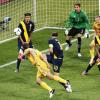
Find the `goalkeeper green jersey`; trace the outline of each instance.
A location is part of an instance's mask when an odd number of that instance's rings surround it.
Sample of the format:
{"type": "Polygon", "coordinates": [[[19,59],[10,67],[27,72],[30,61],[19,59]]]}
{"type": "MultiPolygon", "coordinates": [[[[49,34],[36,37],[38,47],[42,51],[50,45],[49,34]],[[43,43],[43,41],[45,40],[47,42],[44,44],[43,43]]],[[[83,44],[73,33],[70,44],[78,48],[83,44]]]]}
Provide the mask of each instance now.
{"type": "Polygon", "coordinates": [[[79,13],[74,10],[74,11],[71,12],[67,21],[66,22],[66,28],[72,28],[73,27],[78,29],[83,28],[89,29],[90,27],[87,15],[82,11],[79,12],[79,13]]]}

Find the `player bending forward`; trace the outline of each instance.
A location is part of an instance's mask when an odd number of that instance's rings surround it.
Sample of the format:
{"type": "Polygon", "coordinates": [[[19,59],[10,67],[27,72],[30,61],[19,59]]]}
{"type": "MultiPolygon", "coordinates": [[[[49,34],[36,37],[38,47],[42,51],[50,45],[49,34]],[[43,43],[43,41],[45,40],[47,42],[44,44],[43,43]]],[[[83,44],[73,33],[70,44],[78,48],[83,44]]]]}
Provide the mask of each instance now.
{"type": "Polygon", "coordinates": [[[24,55],[26,55],[30,54],[32,56],[29,56],[33,59],[33,63],[34,61],[37,68],[38,72],[37,70],[37,75],[36,80],[37,84],[38,84],[45,89],[49,91],[50,96],[48,97],[52,98],[53,94],[55,93],[55,89],[53,89],[44,82],[41,80],[45,77],[49,77],[48,78],[56,81],[62,83],[64,87],[67,92],[72,92],[71,86],[69,80],[65,80],[59,77],[60,76],[56,76],[52,74],[51,75],[50,69],[50,65],[49,64],[42,53],[36,49],[30,48],[29,49],[27,44],[24,44],[23,48],[24,47],[25,48],[24,55]]]}

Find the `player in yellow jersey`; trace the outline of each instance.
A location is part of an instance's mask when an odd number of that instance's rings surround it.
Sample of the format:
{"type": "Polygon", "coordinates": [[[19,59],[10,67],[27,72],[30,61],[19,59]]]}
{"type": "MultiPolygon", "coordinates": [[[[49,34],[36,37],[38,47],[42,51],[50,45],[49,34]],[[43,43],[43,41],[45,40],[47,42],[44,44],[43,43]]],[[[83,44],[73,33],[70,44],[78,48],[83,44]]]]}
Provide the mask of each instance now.
{"type": "Polygon", "coordinates": [[[36,66],[38,70],[37,73],[36,81],[37,83],[38,84],[49,91],[50,97],[50,99],[53,95],[55,91],[54,89],[53,89],[44,82],[42,81],[43,77],[49,77],[47,78],[52,79],[61,83],[62,83],[67,92],[72,92],[71,86],[69,80],[67,80],[67,81],[62,78],[61,78],[58,76],[51,74],[50,70],[50,66],[48,62],[47,61],[46,57],[43,55],[45,54],[43,54],[39,51],[37,49],[29,48],[28,47],[27,43],[26,45],[25,43],[23,47],[25,48],[24,55],[30,55],[28,54],[32,55],[30,56],[32,60],[33,58],[33,62],[36,66]]]}
{"type": "Polygon", "coordinates": [[[94,31],[95,29],[95,33],[93,39],[90,44],[90,57],[91,55],[90,63],[93,61],[94,57],[94,53],[96,44],[97,44],[99,43],[95,42],[95,38],[96,34],[98,37],[100,34],[100,16],[97,16],[95,19],[95,20],[93,27],[94,31]]]}
{"type": "MultiPolygon", "coordinates": [[[[88,75],[89,70],[90,70],[96,63],[100,72],[100,47],[97,51],[97,53],[94,58],[92,62],[88,64],[87,68],[83,71],[82,75],[88,75]]],[[[97,48],[96,47],[96,49],[97,49],[97,48]]]]}
{"type": "Polygon", "coordinates": [[[98,66],[99,72],[100,70],[100,56],[99,52],[100,54],[100,49],[96,49],[99,47],[97,46],[100,46],[100,16],[97,16],[95,19],[95,20],[93,27],[94,31],[95,29],[94,39],[91,41],[90,46],[90,54],[91,58],[88,66],[85,71],[82,72],[82,75],[87,75],[89,70],[93,67],[93,65],[97,64],[98,66]],[[96,50],[96,54],[94,57],[95,51],[96,50]]]}

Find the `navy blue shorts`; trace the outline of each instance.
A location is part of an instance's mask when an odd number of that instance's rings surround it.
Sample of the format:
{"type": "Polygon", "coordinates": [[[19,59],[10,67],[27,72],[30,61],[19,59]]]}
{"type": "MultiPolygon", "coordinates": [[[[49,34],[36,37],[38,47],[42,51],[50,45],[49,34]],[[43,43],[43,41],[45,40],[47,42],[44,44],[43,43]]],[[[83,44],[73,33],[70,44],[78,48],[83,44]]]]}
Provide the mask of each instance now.
{"type": "MultiPolygon", "coordinates": [[[[18,51],[21,49],[22,45],[21,41],[18,39],[18,51]]],[[[32,43],[30,40],[29,47],[32,48],[33,48],[32,43]]]]}
{"type": "Polygon", "coordinates": [[[54,59],[53,56],[49,55],[47,55],[47,61],[52,64],[53,64],[53,71],[59,73],[60,71],[60,67],[61,67],[63,62],[63,58],[58,58],[54,59]]]}

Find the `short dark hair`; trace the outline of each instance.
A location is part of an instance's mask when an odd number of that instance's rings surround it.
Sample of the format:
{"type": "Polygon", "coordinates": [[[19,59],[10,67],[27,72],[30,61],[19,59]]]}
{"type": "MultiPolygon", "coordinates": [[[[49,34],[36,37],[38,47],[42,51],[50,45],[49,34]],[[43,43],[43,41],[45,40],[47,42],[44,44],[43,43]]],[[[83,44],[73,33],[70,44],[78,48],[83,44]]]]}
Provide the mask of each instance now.
{"type": "Polygon", "coordinates": [[[77,6],[81,7],[81,4],[79,3],[75,3],[74,6],[77,6]]]}
{"type": "Polygon", "coordinates": [[[100,18],[100,16],[95,16],[95,18],[100,18]]]}
{"type": "Polygon", "coordinates": [[[31,16],[31,13],[25,13],[24,16],[31,16]]]}
{"type": "Polygon", "coordinates": [[[56,36],[57,37],[58,36],[58,32],[54,32],[53,31],[52,36],[56,36]]]}

